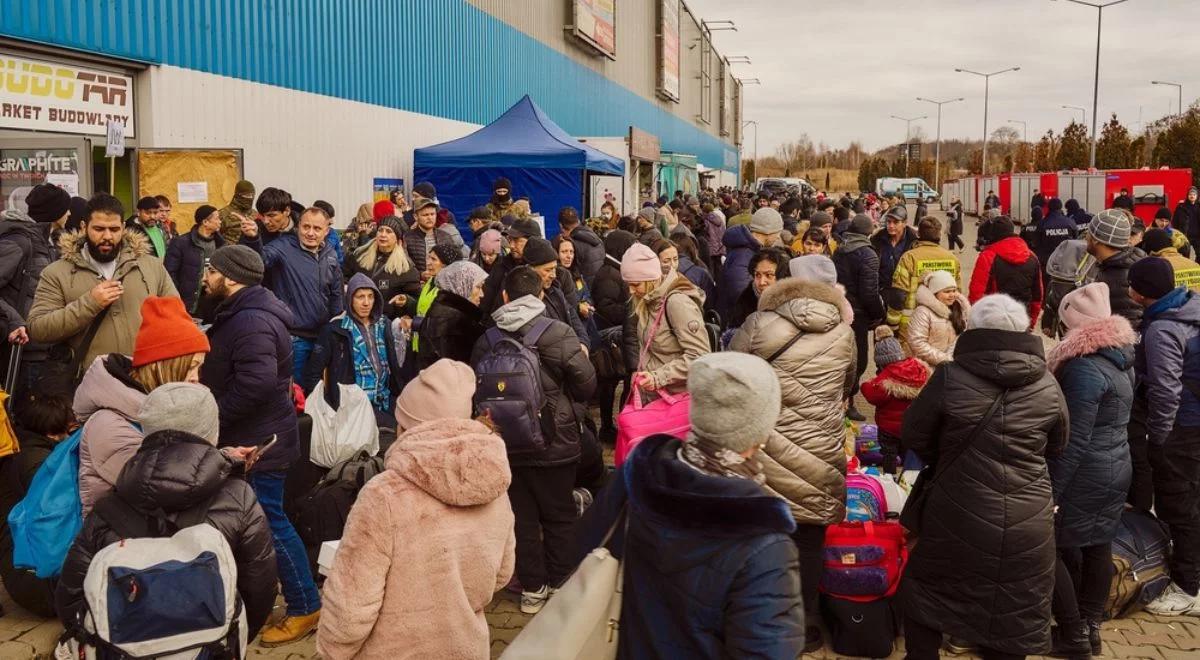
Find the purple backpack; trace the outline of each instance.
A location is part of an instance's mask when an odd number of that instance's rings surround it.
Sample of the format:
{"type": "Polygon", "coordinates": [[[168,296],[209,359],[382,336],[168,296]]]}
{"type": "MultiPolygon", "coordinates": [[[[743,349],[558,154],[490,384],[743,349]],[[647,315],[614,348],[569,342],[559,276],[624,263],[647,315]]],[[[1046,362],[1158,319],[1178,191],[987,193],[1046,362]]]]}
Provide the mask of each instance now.
{"type": "Polygon", "coordinates": [[[510,455],[535,453],[544,450],[546,445],[540,422],[540,414],[545,402],[541,381],[540,359],[535,345],[552,323],[545,317],[536,319],[523,337],[492,327],[485,334],[488,344],[488,350],[475,366],[476,378],[475,407],[479,414],[490,412],[510,455]]]}

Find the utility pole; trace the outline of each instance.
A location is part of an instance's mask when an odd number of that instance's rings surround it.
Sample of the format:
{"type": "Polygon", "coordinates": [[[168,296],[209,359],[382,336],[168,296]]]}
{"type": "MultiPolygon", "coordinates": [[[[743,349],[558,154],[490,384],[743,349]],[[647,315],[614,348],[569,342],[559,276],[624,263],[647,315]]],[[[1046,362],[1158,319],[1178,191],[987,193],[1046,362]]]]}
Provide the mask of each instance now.
{"type": "Polygon", "coordinates": [[[927,116],[923,116],[911,118],[905,118],[894,115],[891,115],[891,118],[906,122],[906,136],[904,145],[905,155],[905,177],[907,178],[909,171],[909,162],[910,158],[909,151],[910,132],[911,122],[914,121],[927,118],[927,116]]]}
{"type": "Polygon", "coordinates": [[[1129,0],[1113,0],[1109,2],[1099,4],[1082,0],[1066,0],[1069,2],[1095,8],[1097,12],[1097,24],[1096,51],[1094,75],[1093,104],[1092,112],[1093,116],[1090,150],[1089,167],[1094,169],[1096,164],[1097,132],[1098,92],[1101,44],[1103,9],[1112,6],[1128,1],[1129,0]]]}
{"type": "Polygon", "coordinates": [[[935,181],[934,190],[940,196],[940,129],[941,123],[942,105],[955,102],[964,101],[963,97],[942,101],[936,101],[921,97],[917,97],[918,101],[933,103],[937,106],[937,128],[935,152],[935,181]]]}
{"type": "Polygon", "coordinates": [[[1158,85],[1173,86],[1177,88],[1178,96],[1178,117],[1182,118],[1182,91],[1183,87],[1182,84],[1178,83],[1163,81],[1156,81],[1151,81],[1151,84],[1158,85]]]}
{"type": "Polygon", "coordinates": [[[987,153],[988,131],[988,112],[990,88],[990,77],[1009,72],[1019,71],[1021,67],[1017,66],[989,73],[983,73],[967,69],[959,68],[955,68],[955,72],[966,73],[982,77],[985,79],[985,96],[983,126],[983,140],[981,170],[981,176],[987,175],[987,153]]]}

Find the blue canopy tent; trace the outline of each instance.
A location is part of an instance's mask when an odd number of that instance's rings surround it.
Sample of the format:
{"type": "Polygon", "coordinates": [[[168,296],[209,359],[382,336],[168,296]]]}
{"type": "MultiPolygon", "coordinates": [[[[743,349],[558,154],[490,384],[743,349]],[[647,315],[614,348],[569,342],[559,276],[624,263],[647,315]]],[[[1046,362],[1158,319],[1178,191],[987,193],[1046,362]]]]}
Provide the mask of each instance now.
{"type": "Polygon", "coordinates": [[[414,182],[428,181],[437,188],[439,202],[458,217],[464,236],[470,236],[465,223],[471,209],[490,202],[493,181],[502,176],[511,180],[513,197],[529,196],[532,210],[545,218],[547,237],[558,233],[557,213],[564,206],[572,206],[582,212],[585,177],[588,172],[615,175],[624,174],[624,162],[574,139],[557,125],[526,95],[494,122],[461,139],[414,150],[414,182]]]}

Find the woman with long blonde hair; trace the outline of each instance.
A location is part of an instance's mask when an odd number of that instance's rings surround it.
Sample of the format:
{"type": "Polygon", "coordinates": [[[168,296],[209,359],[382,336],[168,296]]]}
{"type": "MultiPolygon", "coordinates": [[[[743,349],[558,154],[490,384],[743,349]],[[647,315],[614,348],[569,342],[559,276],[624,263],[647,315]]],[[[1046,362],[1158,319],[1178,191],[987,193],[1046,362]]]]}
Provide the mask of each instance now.
{"type": "Polygon", "coordinates": [[[373,239],[356,250],[351,258],[346,260],[344,268],[347,280],[355,274],[362,273],[371,279],[380,291],[385,315],[392,319],[401,316],[409,298],[419,295],[421,290],[420,275],[413,265],[403,244],[405,229],[402,221],[398,217],[391,216],[381,219],[373,239]]]}

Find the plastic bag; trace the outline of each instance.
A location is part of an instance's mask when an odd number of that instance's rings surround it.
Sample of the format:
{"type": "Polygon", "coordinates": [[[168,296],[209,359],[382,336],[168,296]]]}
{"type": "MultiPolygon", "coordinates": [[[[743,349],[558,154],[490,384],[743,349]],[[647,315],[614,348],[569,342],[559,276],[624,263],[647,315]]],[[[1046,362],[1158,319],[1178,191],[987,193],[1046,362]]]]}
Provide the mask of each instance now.
{"type": "Polygon", "coordinates": [[[335,411],[329,404],[324,395],[325,384],[322,380],[315,387],[306,402],[306,412],[313,420],[310,453],[310,461],[319,466],[329,468],[353,456],[361,450],[373,455],[379,452],[379,432],[372,406],[364,390],[356,385],[339,384],[340,394],[340,407],[335,411]]]}

